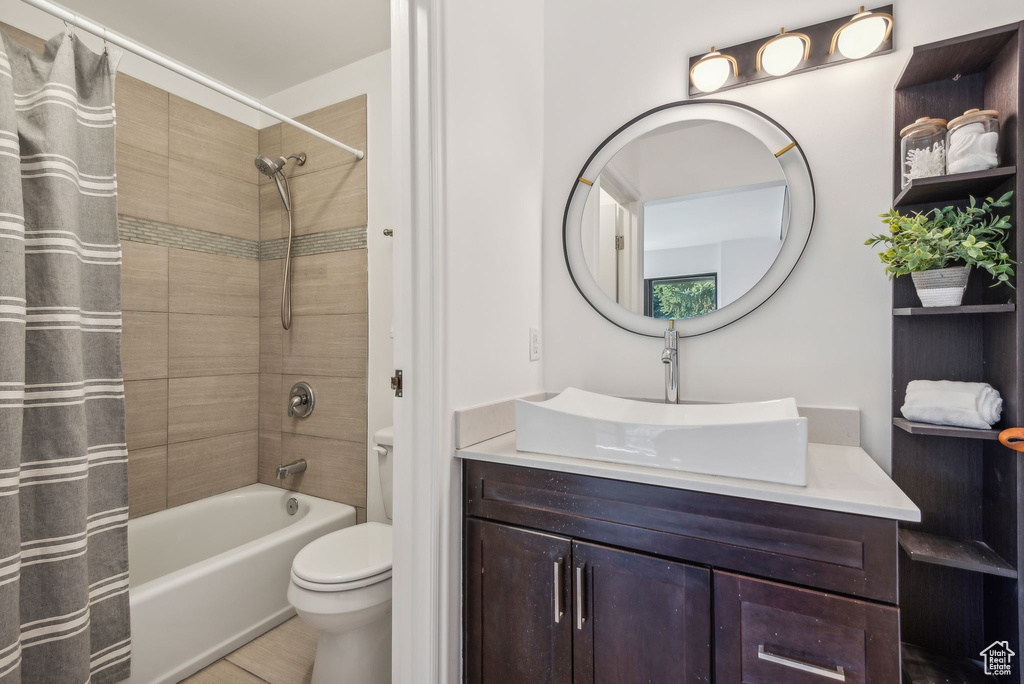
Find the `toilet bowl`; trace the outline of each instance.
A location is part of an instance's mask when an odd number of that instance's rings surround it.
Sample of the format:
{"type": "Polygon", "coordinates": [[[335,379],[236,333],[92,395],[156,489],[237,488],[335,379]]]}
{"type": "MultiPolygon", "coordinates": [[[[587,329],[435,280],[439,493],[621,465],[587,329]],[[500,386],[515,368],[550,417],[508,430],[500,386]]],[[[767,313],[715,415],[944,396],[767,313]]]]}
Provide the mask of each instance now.
{"type": "MultiPolygon", "coordinates": [[[[392,533],[390,525],[370,522],[333,532],[315,540],[303,548],[294,558],[287,596],[301,620],[320,631],[311,684],[391,684],[391,599],[392,533]]],[[[391,429],[387,428],[374,435],[382,473],[386,467],[388,477],[381,477],[386,516],[391,516],[391,429]]]]}
{"type": "Polygon", "coordinates": [[[310,543],[297,554],[293,562],[288,598],[302,620],[320,631],[311,684],[388,684],[391,679],[391,526],[372,522],[333,532],[310,543]]]}

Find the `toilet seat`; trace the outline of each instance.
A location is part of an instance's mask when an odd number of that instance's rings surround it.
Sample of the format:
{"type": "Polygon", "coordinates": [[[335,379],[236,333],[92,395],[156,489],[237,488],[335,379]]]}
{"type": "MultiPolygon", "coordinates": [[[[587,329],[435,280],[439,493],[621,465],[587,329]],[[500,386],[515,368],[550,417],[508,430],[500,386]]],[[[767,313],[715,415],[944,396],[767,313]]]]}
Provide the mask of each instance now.
{"type": "Polygon", "coordinates": [[[306,580],[296,574],[293,569],[291,573],[291,580],[293,584],[304,589],[317,592],[343,592],[373,585],[385,581],[391,577],[391,570],[355,581],[342,583],[319,583],[306,580]]]}
{"type": "Polygon", "coordinates": [[[325,592],[341,592],[377,584],[390,578],[392,570],[392,531],[389,525],[371,522],[342,529],[328,534],[315,540],[302,549],[294,558],[291,571],[291,580],[298,586],[312,591],[325,592]]]}

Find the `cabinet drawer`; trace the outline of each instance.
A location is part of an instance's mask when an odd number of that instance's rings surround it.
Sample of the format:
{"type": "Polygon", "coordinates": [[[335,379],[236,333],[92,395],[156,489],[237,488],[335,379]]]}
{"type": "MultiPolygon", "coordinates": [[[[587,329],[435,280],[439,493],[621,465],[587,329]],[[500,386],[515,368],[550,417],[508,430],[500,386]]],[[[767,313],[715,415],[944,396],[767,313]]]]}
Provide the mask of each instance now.
{"type": "Polygon", "coordinates": [[[719,684],[823,684],[836,681],[851,684],[891,684],[899,681],[899,609],[726,573],[714,572],[714,600],[716,680],[719,684]]]}
{"type": "Polygon", "coordinates": [[[466,514],[672,558],[892,603],[897,603],[897,522],[889,520],[578,475],[474,461],[465,462],[466,514]]]}

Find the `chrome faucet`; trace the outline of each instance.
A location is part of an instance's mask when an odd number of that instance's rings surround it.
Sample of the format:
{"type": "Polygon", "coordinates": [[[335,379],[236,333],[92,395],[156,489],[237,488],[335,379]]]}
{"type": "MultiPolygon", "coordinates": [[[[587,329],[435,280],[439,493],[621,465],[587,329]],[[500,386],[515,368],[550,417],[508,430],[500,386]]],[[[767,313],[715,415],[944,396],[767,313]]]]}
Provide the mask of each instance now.
{"type": "Polygon", "coordinates": [[[304,472],[308,468],[305,459],[300,459],[288,464],[279,465],[276,471],[276,478],[279,480],[283,480],[290,475],[304,472]]]}
{"type": "Polygon", "coordinates": [[[674,320],[669,320],[669,326],[665,333],[665,346],[663,350],[661,359],[665,367],[665,403],[679,403],[679,375],[678,352],[678,333],[674,327],[674,320]]]}

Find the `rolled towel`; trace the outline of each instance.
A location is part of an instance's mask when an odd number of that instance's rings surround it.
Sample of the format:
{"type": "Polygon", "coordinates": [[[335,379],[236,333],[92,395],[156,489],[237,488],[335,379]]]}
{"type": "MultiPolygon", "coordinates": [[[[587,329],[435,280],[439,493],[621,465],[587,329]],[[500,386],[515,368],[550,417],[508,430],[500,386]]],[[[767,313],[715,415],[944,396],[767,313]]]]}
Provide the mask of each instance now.
{"type": "Polygon", "coordinates": [[[901,412],[906,419],[918,422],[981,429],[988,429],[1001,418],[1002,400],[998,392],[987,383],[975,383],[948,381],[931,381],[915,380],[907,385],[906,399],[901,412]]]}

